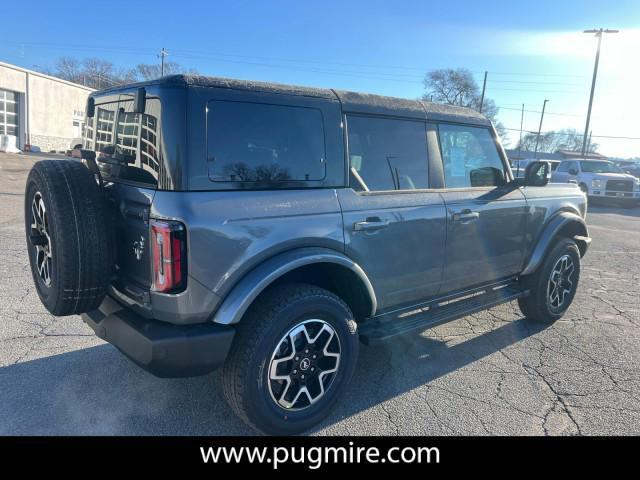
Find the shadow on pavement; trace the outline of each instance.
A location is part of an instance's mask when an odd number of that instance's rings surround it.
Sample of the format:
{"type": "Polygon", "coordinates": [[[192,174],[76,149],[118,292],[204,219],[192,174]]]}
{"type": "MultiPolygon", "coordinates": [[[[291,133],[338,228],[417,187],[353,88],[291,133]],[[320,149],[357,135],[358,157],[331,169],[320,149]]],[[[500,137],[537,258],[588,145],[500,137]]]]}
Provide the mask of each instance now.
{"type": "MultiPolygon", "coordinates": [[[[233,413],[224,401],[218,371],[206,376],[187,379],[159,379],[139,369],[109,344],[93,347],[0,368],[0,435],[21,434],[37,434],[212,435],[239,435],[252,433],[233,413]]],[[[461,368],[540,331],[544,327],[532,326],[520,318],[453,346],[448,346],[443,342],[418,335],[401,337],[378,347],[362,347],[357,371],[347,393],[334,412],[319,428],[325,427],[461,368]]]]}
{"type": "Polygon", "coordinates": [[[635,217],[640,217],[640,203],[632,206],[621,206],[598,202],[591,200],[588,205],[587,216],[588,220],[588,213],[613,214],[635,217]]]}

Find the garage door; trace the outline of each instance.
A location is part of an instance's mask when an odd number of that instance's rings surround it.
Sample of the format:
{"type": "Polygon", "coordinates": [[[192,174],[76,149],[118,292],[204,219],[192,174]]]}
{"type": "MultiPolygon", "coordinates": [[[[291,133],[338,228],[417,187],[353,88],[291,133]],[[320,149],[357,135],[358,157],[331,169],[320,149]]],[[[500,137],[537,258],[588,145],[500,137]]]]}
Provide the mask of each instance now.
{"type": "Polygon", "coordinates": [[[15,92],[0,89],[0,135],[4,134],[9,135],[18,136],[18,127],[19,123],[18,112],[18,94],[15,92]]]}

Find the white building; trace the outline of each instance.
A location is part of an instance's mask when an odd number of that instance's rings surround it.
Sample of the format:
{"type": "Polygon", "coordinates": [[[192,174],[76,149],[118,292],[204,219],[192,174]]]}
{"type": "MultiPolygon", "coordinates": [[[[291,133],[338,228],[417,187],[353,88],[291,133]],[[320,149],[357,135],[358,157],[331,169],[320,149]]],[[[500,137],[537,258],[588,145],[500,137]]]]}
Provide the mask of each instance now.
{"type": "Polygon", "coordinates": [[[93,89],[57,78],[5,63],[0,62],[0,135],[14,136],[16,146],[22,150],[27,145],[38,147],[45,152],[54,151],[65,151],[73,147],[72,140],[81,137],[87,98],[93,89]]]}

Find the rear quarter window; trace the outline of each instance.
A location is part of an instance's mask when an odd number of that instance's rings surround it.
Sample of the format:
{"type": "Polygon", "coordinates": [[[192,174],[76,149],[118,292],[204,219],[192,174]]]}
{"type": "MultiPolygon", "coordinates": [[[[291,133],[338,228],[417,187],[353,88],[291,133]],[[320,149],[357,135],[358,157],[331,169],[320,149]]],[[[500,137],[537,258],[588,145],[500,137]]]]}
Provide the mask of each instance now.
{"type": "Polygon", "coordinates": [[[94,151],[103,176],[108,179],[116,181],[121,180],[134,182],[156,187],[161,173],[161,153],[159,135],[160,102],[156,99],[147,99],[144,115],[132,112],[133,105],[131,101],[121,101],[96,105],[95,117],[87,119],[84,132],[84,148],[94,151]]]}
{"type": "Polygon", "coordinates": [[[231,101],[210,101],[208,105],[207,126],[207,150],[210,180],[217,182],[239,182],[251,184],[284,184],[288,182],[322,181],[326,174],[325,138],[322,112],[314,108],[231,101]]]}

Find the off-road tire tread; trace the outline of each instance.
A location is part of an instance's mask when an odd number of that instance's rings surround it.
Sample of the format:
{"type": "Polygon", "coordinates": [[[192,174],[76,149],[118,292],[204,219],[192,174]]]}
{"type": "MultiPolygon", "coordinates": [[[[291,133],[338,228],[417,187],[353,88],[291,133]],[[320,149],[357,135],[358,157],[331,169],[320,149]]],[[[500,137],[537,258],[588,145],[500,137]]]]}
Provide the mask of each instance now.
{"type": "MultiPolygon", "coordinates": [[[[222,371],[222,380],[224,395],[227,402],[233,410],[244,422],[257,431],[262,430],[249,417],[244,399],[244,388],[248,380],[246,376],[251,358],[258,344],[263,338],[266,330],[277,313],[292,303],[307,300],[312,297],[322,297],[339,303],[350,314],[349,318],[353,318],[350,308],[340,297],[331,292],[313,285],[297,283],[276,286],[260,298],[250,309],[240,323],[232,346],[222,371]]],[[[349,327],[355,332],[356,322],[351,319],[349,327]]]]}
{"type": "MultiPolygon", "coordinates": [[[[57,284],[52,285],[50,293],[54,297],[44,304],[52,314],[60,316],[83,313],[98,307],[106,295],[112,270],[112,237],[106,200],[92,173],[81,162],[70,160],[45,160],[36,163],[31,170],[27,182],[27,194],[33,181],[43,195],[53,229],[53,255],[58,275],[57,284]]],[[[30,211],[32,198],[26,194],[25,201],[25,216],[30,211]]]]}
{"type": "MultiPolygon", "coordinates": [[[[574,248],[578,259],[580,259],[580,252],[575,242],[571,239],[562,237],[551,248],[544,261],[533,274],[521,278],[521,284],[523,288],[529,290],[530,294],[526,297],[518,299],[518,303],[521,311],[528,320],[538,323],[550,324],[561,318],[566,311],[566,308],[561,314],[551,315],[546,308],[546,288],[548,280],[548,267],[550,262],[555,262],[561,252],[568,248],[574,248]]],[[[579,281],[579,269],[576,281],[579,281]]]]}

